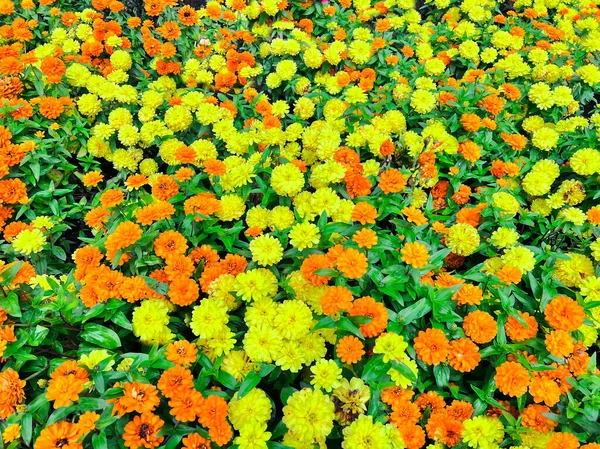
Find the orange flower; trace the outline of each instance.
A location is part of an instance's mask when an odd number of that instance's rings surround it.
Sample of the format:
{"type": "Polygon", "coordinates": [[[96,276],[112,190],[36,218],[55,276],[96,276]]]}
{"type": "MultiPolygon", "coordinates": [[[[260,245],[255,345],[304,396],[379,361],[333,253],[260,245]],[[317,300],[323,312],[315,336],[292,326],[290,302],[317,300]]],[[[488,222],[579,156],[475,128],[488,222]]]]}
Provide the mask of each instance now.
{"type": "Polygon", "coordinates": [[[465,334],[475,342],[481,344],[489,342],[497,335],[497,324],[493,317],[487,312],[477,310],[468,314],[463,321],[463,327],[465,334]]]}
{"type": "Polygon", "coordinates": [[[169,286],[169,292],[168,292],[170,301],[175,304],[181,306],[188,306],[195,302],[199,297],[199,287],[195,279],[173,278],[169,286]]]}
{"type": "Polygon", "coordinates": [[[574,343],[573,337],[570,336],[569,333],[563,330],[554,330],[546,335],[545,341],[546,349],[553,355],[557,357],[566,357],[572,354],[575,348],[574,343]]]}
{"type": "Polygon", "coordinates": [[[71,422],[63,421],[59,421],[43,429],[35,442],[34,447],[36,449],[52,449],[64,447],[70,449],[83,449],[82,444],[78,440],[80,436],[77,425],[71,422]]]}
{"type": "Polygon", "coordinates": [[[577,449],[580,445],[578,440],[576,436],[570,433],[562,432],[556,432],[552,437],[546,446],[546,449],[577,449]]]}
{"type": "Polygon", "coordinates": [[[534,337],[537,333],[538,329],[538,324],[535,318],[526,312],[524,313],[519,311],[517,312],[524,322],[525,322],[526,326],[522,324],[513,316],[509,316],[505,325],[505,330],[508,337],[512,340],[517,342],[527,340],[534,337]]]}
{"type": "Polygon", "coordinates": [[[312,254],[302,261],[302,265],[300,270],[305,280],[315,286],[319,286],[326,285],[332,277],[315,274],[315,271],[324,268],[332,268],[332,264],[326,255],[312,254]]]}
{"type": "Polygon", "coordinates": [[[197,222],[201,221],[205,218],[196,215],[202,215],[209,216],[217,212],[221,209],[220,201],[216,199],[214,195],[210,193],[202,193],[187,199],[184,203],[184,212],[188,215],[194,215],[197,222]]]}
{"type": "Polygon", "coordinates": [[[450,406],[446,409],[448,416],[461,422],[464,422],[465,420],[470,419],[474,412],[474,408],[472,404],[468,402],[460,400],[454,400],[450,406]]]}
{"type": "Polygon", "coordinates": [[[79,418],[77,425],[78,431],[81,435],[85,435],[92,431],[96,428],[95,424],[101,416],[97,413],[91,412],[84,412],[79,418]]]}
{"type": "Polygon", "coordinates": [[[168,405],[171,407],[170,414],[178,420],[183,422],[194,421],[201,411],[203,400],[201,393],[194,389],[185,389],[180,391],[170,400],[168,405]]]}
{"type": "Polygon", "coordinates": [[[451,341],[449,345],[448,362],[452,368],[460,372],[469,372],[476,368],[481,359],[481,355],[479,353],[479,349],[469,338],[463,338],[461,339],[451,341]]]}
{"type": "Polygon", "coordinates": [[[173,398],[180,394],[184,390],[194,389],[193,376],[190,370],[180,366],[176,366],[163,372],[157,384],[158,388],[165,397],[169,398],[173,398]]]}
{"type": "Polygon", "coordinates": [[[586,316],[585,313],[584,308],[571,298],[564,296],[555,296],[545,308],[544,313],[547,322],[555,329],[571,332],[579,328],[583,323],[586,316]]]}
{"type": "Polygon", "coordinates": [[[514,284],[518,284],[522,278],[522,274],[521,270],[515,267],[509,265],[505,265],[498,270],[496,274],[500,281],[508,285],[514,284]]]}
{"type": "Polygon", "coordinates": [[[407,399],[395,402],[392,406],[393,411],[390,416],[390,420],[397,426],[404,423],[416,424],[421,417],[421,412],[417,404],[411,402],[407,399]]]}
{"type": "Polygon", "coordinates": [[[402,209],[401,213],[405,215],[408,222],[416,224],[418,226],[420,226],[428,223],[428,221],[421,210],[416,208],[412,206],[409,206],[402,209]]]}
{"type": "Polygon", "coordinates": [[[400,434],[405,445],[407,449],[420,449],[425,443],[425,433],[421,426],[415,424],[403,423],[398,426],[400,434]]]}
{"type": "Polygon", "coordinates": [[[117,251],[118,251],[132,245],[142,237],[143,232],[140,226],[130,221],[124,221],[119,224],[108,238],[106,239],[105,246],[107,250],[106,257],[112,261],[116,255],[117,251]]]}
{"type": "Polygon", "coordinates": [[[162,233],[158,236],[154,242],[154,250],[156,255],[166,260],[175,255],[183,255],[187,249],[188,245],[185,237],[177,231],[170,230],[162,233]]]}
{"type": "Polygon", "coordinates": [[[66,73],[66,67],[64,63],[58,58],[54,57],[47,57],[42,60],[40,68],[41,70],[47,78],[47,81],[52,84],[60,83],[63,75],[66,73]]]}
{"type": "Polygon", "coordinates": [[[466,140],[459,144],[458,152],[463,155],[464,159],[470,162],[474,162],[478,160],[481,156],[481,148],[476,144],[470,140],[466,140]]]}
{"type": "Polygon", "coordinates": [[[422,244],[418,242],[411,242],[413,243],[408,243],[402,248],[401,252],[403,261],[414,268],[422,268],[428,263],[429,259],[429,254],[426,247],[422,244]]]}
{"type": "Polygon", "coordinates": [[[130,175],[125,182],[126,185],[129,191],[134,189],[136,190],[147,184],[148,184],[148,179],[146,175],[141,174],[138,174],[134,175],[130,175]]]}
{"type": "Polygon", "coordinates": [[[216,159],[204,161],[204,171],[208,174],[214,176],[219,176],[224,175],[226,171],[226,167],[225,163],[221,161],[216,159]]]}
{"type": "Polygon", "coordinates": [[[519,397],[525,394],[530,384],[530,372],[519,363],[507,361],[496,368],[496,373],[494,379],[499,390],[504,394],[514,397],[519,397]]]}
{"type": "Polygon", "coordinates": [[[168,218],[175,213],[175,209],[173,205],[165,201],[157,201],[155,202],[143,207],[136,212],[135,216],[137,221],[142,225],[149,225],[156,221],[162,220],[168,218]]]}
{"type": "Polygon", "coordinates": [[[82,180],[84,186],[88,187],[93,186],[91,187],[95,187],[103,180],[104,176],[99,172],[97,171],[93,171],[85,174],[82,180]]]}
{"type": "Polygon", "coordinates": [[[219,446],[224,446],[230,441],[233,436],[233,431],[231,425],[225,421],[216,426],[209,428],[209,435],[213,442],[219,446]]]}
{"type": "MultiPolygon", "coordinates": [[[[381,392],[381,401],[393,407],[397,404],[401,403],[404,401],[409,401],[414,396],[414,392],[412,390],[404,389],[398,386],[394,386],[383,389],[381,392]]],[[[420,406],[418,402],[416,403],[420,410],[424,410],[424,408],[420,406]]]]}
{"type": "Polygon", "coordinates": [[[210,441],[204,438],[198,433],[193,433],[182,439],[183,447],[185,449],[211,449],[210,441]]]}
{"type": "Polygon", "coordinates": [[[507,143],[512,149],[519,151],[523,150],[527,144],[527,138],[524,136],[519,134],[515,134],[501,133],[501,137],[503,141],[507,143]]]}
{"type": "Polygon", "coordinates": [[[552,412],[550,408],[543,405],[531,404],[524,409],[522,415],[522,424],[523,426],[533,430],[545,433],[553,431],[558,424],[558,423],[544,416],[543,414],[552,412]]]}
{"type": "Polygon", "coordinates": [[[379,188],[386,194],[393,193],[397,193],[404,190],[406,186],[406,180],[404,176],[401,172],[396,169],[389,169],[381,174],[379,181],[379,188]]]}
{"type": "Polygon", "coordinates": [[[368,267],[368,261],[366,256],[354,248],[347,248],[340,256],[337,260],[336,265],[346,278],[351,279],[356,279],[360,278],[366,274],[368,267]]]}
{"type": "Polygon", "coordinates": [[[561,392],[557,384],[553,381],[546,377],[535,374],[529,387],[529,391],[536,403],[544,402],[548,406],[553,406],[560,401],[561,392]]]}
{"type": "Polygon", "coordinates": [[[157,388],[153,385],[149,384],[144,384],[137,382],[126,382],[124,386],[123,396],[119,398],[119,404],[120,408],[115,407],[113,413],[117,412],[120,417],[125,413],[129,413],[135,411],[139,413],[148,413],[154,410],[158,405],[160,401],[157,388]]]}
{"type": "Polygon", "coordinates": [[[393,155],[395,151],[395,147],[394,145],[390,139],[386,139],[380,146],[379,150],[382,156],[386,157],[387,156],[393,155]]]}
{"type": "Polygon", "coordinates": [[[117,189],[109,189],[103,193],[100,197],[100,203],[106,208],[111,208],[123,202],[124,198],[124,194],[121,190],[117,189]]]}
{"type": "MultiPolygon", "coordinates": [[[[433,391],[429,391],[420,395],[419,396],[416,401],[417,404],[421,410],[425,410],[429,407],[432,412],[439,411],[445,408],[446,405],[443,397],[440,396],[437,392],[433,391]]],[[[383,393],[382,395],[382,401],[383,399],[383,393]]]]}
{"type": "Polygon", "coordinates": [[[460,117],[460,122],[462,126],[466,131],[475,132],[479,130],[482,125],[480,117],[475,114],[468,113],[470,114],[462,114],[461,119],[460,117]]]}
{"type": "Polygon", "coordinates": [[[337,355],[342,362],[348,364],[352,364],[356,363],[361,360],[362,356],[365,354],[364,347],[362,343],[357,337],[353,336],[346,336],[341,338],[338,342],[336,346],[336,351],[337,355]]]}
{"type": "Polygon", "coordinates": [[[199,422],[205,427],[212,428],[220,426],[227,419],[228,407],[227,402],[222,397],[214,395],[209,395],[202,403],[199,415],[199,422]]]}
{"type": "Polygon", "coordinates": [[[0,373],[0,418],[5,419],[14,413],[16,406],[22,403],[25,395],[23,388],[26,384],[26,381],[20,379],[18,372],[11,368],[8,368],[0,373]]]}
{"type": "Polygon", "coordinates": [[[48,401],[54,401],[54,408],[65,407],[69,405],[71,401],[77,401],[83,388],[83,384],[87,379],[85,381],[77,380],[74,375],[66,375],[68,376],[63,376],[50,380],[46,394],[48,401]]]}
{"type": "Polygon", "coordinates": [[[503,84],[500,88],[506,97],[511,100],[515,101],[521,98],[521,93],[519,89],[515,86],[511,84],[503,84]]]}
{"type": "Polygon", "coordinates": [[[420,331],[418,335],[414,340],[414,345],[413,345],[419,359],[429,365],[438,365],[438,364],[446,361],[449,349],[449,342],[444,332],[439,329],[430,328],[425,331],[420,331]]]}
{"type": "Polygon", "coordinates": [[[183,182],[190,179],[194,176],[195,173],[193,169],[187,167],[183,167],[179,169],[178,169],[174,176],[177,181],[182,182],[183,182]]]}
{"type": "Polygon", "coordinates": [[[377,244],[378,240],[376,232],[372,230],[367,228],[363,228],[355,233],[352,239],[361,248],[365,248],[369,249],[373,247],[373,246],[377,244]]]}
{"type": "Polygon", "coordinates": [[[194,262],[189,258],[179,253],[168,255],[166,260],[167,264],[164,269],[164,271],[170,281],[172,281],[176,279],[187,278],[191,277],[195,270],[194,262]]]}
{"type": "Polygon", "coordinates": [[[370,204],[366,202],[361,202],[356,204],[352,212],[352,216],[351,217],[353,221],[357,221],[364,225],[368,223],[369,224],[375,224],[378,214],[376,209],[370,204]]]}
{"type": "Polygon", "coordinates": [[[354,301],[352,309],[349,312],[349,316],[362,316],[372,318],[371,322],[361,325],[359,329],[363,336],[368,337],[375,337],[386,329],[388,321],[388,314],[387,310],[383,304],[376,301],[371,297],[365,296],[354,301]]]}
{"type": "Polygon", "coordinates": [[[167,175],[163,175],[158,177],[152,187],[152,195],[159,200],[166,201],[170,199],[174,196],[179,192],[179,186],[176,182],[171,176],[167,175]]]}
{"type": "Polygon", "coordinates": [[[341,311],[346,311],[352,308],[353,295],[346,287],[338,286],[331,286],[326,289],[320,299],[320,303],[324,314],[331,315],[341,311]]]}
{"type": "Polygon", "coordinates": [[[143,447],[148,449],[158,447],[165,438],[157,435],[160,430],[164,425],[164,421],[157,416],[151,413],[143,413],[142,415],[136,416],[125,426],[123,435],[124,445],[132,449],[143,447]]]}
{"type": "Polygon", "coordinates": [[[185,5],[178,10],[178,19],[182,25],[187,26],[192,26],[196,24],[198,20],[198,14],[196,10],[189,5],[185,5]]]}
{"type": "Polygon", "coordinates": [[[184,365],[182,366],[192,365],[196,361],[198,350],[196,345],[192,344],[185,340],[181,340],[172,343],[167,346],[165,353],[166,359],[177,365],[184,365]]]}
{"type": "Polygon", "coordinates": [[[453,295],[452,299],[456,300],[459,306],[466,305],[479,305],[483,299],[483,295],[482,291],[479,287],[469,284],[465,284],[453,295]]]}

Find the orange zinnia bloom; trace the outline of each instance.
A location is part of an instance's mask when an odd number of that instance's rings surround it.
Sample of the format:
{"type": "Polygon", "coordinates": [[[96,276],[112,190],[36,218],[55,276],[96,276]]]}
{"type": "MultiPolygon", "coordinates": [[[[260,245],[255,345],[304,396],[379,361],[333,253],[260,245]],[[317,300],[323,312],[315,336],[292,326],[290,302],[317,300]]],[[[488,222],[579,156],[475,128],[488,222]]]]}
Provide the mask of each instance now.
{"type": "Polygon", "coordinates": [[[152,195],[159,200],[166,201],[170,199],[174,196],[179,192],[179,186],[175,180],[171,176],[167,175],[163,175],[158,177],[152,187],[152,195]]]}
{"type": "Polygon", "coordinates": [[[414,268],[422,268],[428,263],[429,259],[429,254],[426,247],[422,244],[418,242],[414,242],[412,243],[408,243],[402,248],[401,252],[403,261],[414,268]]]}
{"type": "Polygon", "coordinates": [[[552,437],[546,446],[546,449],[577,449],[579,446],[579,442],[576,436],[570,433],[562,432],[556,432],[552,437]]]}
{"type": "Polygon", "coordinates": [[[423,361],[427,364],[436,365],[446,361],[448,355],[449,345],[448,339],[443,331],[439,329],[430,328],[425,331],[420,331],[418,335],[414,340],[414,348],[419,359],[423,361]]]}
{"type": "Polygon", "coordinates": [[[227,419],[228,407],[227,402],[222,397],[214,395],[210,395],[203,401],[199,415],[199,421],[204,427],[212,428],[220,426],[227,419]]]}
{"type": "Polygon", "coordinates": [[[470,284],[465,284],[451,297],[458,302],[458,305],[479,305],[483,298],[483,294],[482,290],[478,287],[470,284]]]}
{"type": "Polygon", "coordinates": [[[137,221],[142,225],[149,225],[156,221],[168,218],[175,213],[175,209],[173,205],[165,201],[156,201],[136,211],[135,216],[137,221]]]}
{"type": "Polygon", "coordinates": [[[365,248],[369,249],[373,247],[373,246],[377,244],[378,240],[376,232],[372,230],[367,228],[363,228],[355,233],[352,239],[361,248],[365,248]]]}
{"type": "Polygon", "coordinates": [[[191,365],[196,361],[197,357],[198,349],[196,345],[192,344],[185,340],[181,340],[172,343],[168,345],[165,352],[165,356],[168,360],[177,365],[191,365]]]}
{"type": "Polygon", "coordinates": [[[479,349],[469,338],[463,338],[461,339],[451,341],[449,345],[448,362],[454,369],[460,372],[469,372],[476,368],[481,359],[481,355],[479,353],[479,349]]]}
{"type": "Polygon", "coordinates": [[[535,374],[529,387],[529,391],[536,403],[544,402],[546,405],[551,407],[558,403],[560,399],[561,392],[557,384],[553,381],[546,377],[535,374]]]}
{"type": "Polygon", "coordinates": [[[96,171],[93,171],[88,173],[83,177],[82,181],[84,185],[84,186],[88,187],[93,186],[91,187],[95,187],[102,181],[104,177],[100,172],[96,171]]]}
{"type": "Polygon", "coordinates": [[[407,449],[420,449],[425,443],[425,433],[422,427],[416,424],[402,423],[398,427],[400,434],[405,445],[407,449]]]}
{"type": "Polygon", "coordinates": [[[509,316],[505,324],[506,335],[512,340],[517,342],[527,340],[535,337],[538,330],[538,324],[536,319],[527,312],[524,313],[519,311],[517,312],[526,325],[521,324],[514,316],[509,316]]]}
{"type": "Polygon", "coordinates": [[[148,413],[154,410],[160,402],[157,389],[154,385],[148,384],[144,384],[137,382],[126,382],[124,386],[123,396],[119,398],[119,403],[122,409],[117,411],[120,417],[125,413],[129,413],[135,411],[139,413],[148,413]]]}
{"type": "Polygon", "coordinates": [[[181,306],[188,306],[195,302],[199,297],[199,287],[195,280],[191,279],[178,278],[174,278],[169,286],[169,292],[168,292],[170,301],[175,304],[181,306]]]}
{"type": "Polygon", "coordinates": [[[388,312],[384,305],[384,304],[378,302],[370,296],[365,296],[354,301],[352,309],[348,312],[349,316],[362,316],[372,318],[371,322],[361,325],[359,329],[363,336],[368,338],[377,336],[386,329],[388,322],[388,312]]]}
{"type": "Polygon", "coordinates": [[[203,400],[201,393],[194,389],[186,389],[178,392],[178,394],[171,399],[168,404],[171,408],[170,413],[173,416],[179,421],[185,422],[194,421],[199,414],[201,413],[203,400]]]}
{"type": "Polygon", "coordinates": [[[563,330],[554,330],[546,335],[545,341],[546,349],[553,355],[557,357],[566,357],[572,354],[575,348],[574,344],[575,344],[573,337],[570,336],[569,333],[563,330]]]}
{"type": "Polygon", "coordinates": [[[331,315],[341,311],[346,311],[352,308],[353,295],[346,287],[338,286],[331,286],[326,289],[320,299],[320,303],[324,314],[331,315]]]}
{"type": "Polygon", "coordinates": [[[318,254],[311,254],[303,261],[300,270],[305,280],[315,286],[319,286],[326,285],[332,277],[315,274],[315,271],[324,268],[332,268],[332,264],[327,256],[318,254]]]}
{"type": "Polygon", "coordinates": [[[365,354],[364,347],[362,343],[357,337],[353,336],[346,336],[341,338],[338,342],[336,346],[336,351],[337,355],[342,362],[348,364],[352,364],[356,363],[361,360],[362,356],[365,354]]]}
{"type": "Polygon", "coordinates": [[[164,438],[163,436],[156,436],[165,423],[157,416],[151,413],[143,413],[142,415],[136,416],[125,426],[123,435],[124,445],[132,449],[136,449],[140,447],[149,448],[157,447],[163,442],[164,438]]]}
{"type": "Polygon", "coordinates": [[[337,268],[343,273],[343,275],[349,279],[356,279],[360,278],[366,274],[368,267],[368,262],[367,258],[364,254],[353,248],[348,248],[341,254],[336,263],[337,268]]]}
{"type": "Polygon", "coordinates": [[[60,421],[42,429],[42,430],[38,438],[36,439],[34,447],[37,449],[52,449],[60,447],[67,447],[70,449],[82,449],[83,447],[79,441],[80,435],[78,425],[65,421],[60,421]]]}
{"type": "Polygon", "coordinates": [[[505,362],[497,367],[494,379],[499,390],[504,394],[514,397],[520,397],[526,393],[531,381],[529,371],[517,362],[505,362]]]}
{"type": "Polygon", "coordinates": [[[98,207],[89,211],[85,216],[85,220],[88,226],[93,228],[102,229],[107,222],[111,214],[108,210],[102,207],[98,207]]]}
{"type": "Polygon", "coordinates": [[[381,174],[379,182],[379,188],[386,194],[393,193],[397,193],[405,189],[406,185],[406,180],[404,176],[399,170],[395,169],[389,169],[381,174]]]}
{"type": "Polygon", "coordinates": [[[183,255],[187,249],[188,245],[187,240],[183,235],[176,231],[171,230],[161,233],[154,242],[154,250],[156,255],[164,259],[168,259],[174,255],[183,255]]]}
{"type": "Polygon", "coordinates": [[[476,114],[467,114],[463,114],[461,117],[460,122],[463,127],[466,131],[475,132],[479,130],[482,125],[480,117],[479,118],[476,114]]]}
{"type": "Polygon", "coordinates": [[[356,204],[352,212],[352,216],[351,217],[353,221],[356,221],[364,225],[368,223],[369,224],[375,224],[378,214],[376,209],[370,204],[366,202],[361,202],[356,204]]]}
{"type": "Polygon", "coordinates": [[[417,404],[411,402],[407,399],[406,399],[395,402],[392,406],[393,411],[390,416],[390,420],[397,425],[404,423],[416,424],[421,417],[421,412],[417,404]]]}
{"type": "Polygon", "coordinates": [[[117,189],[109,189],[103,193],[100,197],[100,203],[106,208],[111,208],[118,205],[123,202],[124,198],[124,194],[121,190],[117,189]]]}
{"type": "Polygon", "coordinates": [[[183,447],[185,449],[210,449],[211,445],[210,446],[210,441],[204,438],[198,433],[193,433],[182,439],[183,447]]]}
{"type": "Polygon", "coordinates": [[[579,328],[583,323],[586,317],[584,308],[571,298],[564,296],[555,296],[545,308],[544,313],[546,320],[553,328],[571,332],[579,328]]]}
{"type": "Polygon", "coordinates": [[[530,404],[523,410],[522,417],[522,424],[523,426],[533,430],[545,433],[553,431],[558,424],[558,423],[544,416],[543,413],[550,413],[551,409],[547,406],[536,404],[530,404]]]}
{"type": "Polygon", "coordinates": [[[481,344],[489,342],[497,335],[497,324],[493,317],[487,312],[477,310],[468,314],[463,321],[463,327],[465,334],[471,338],[475,342],[481,344]]]}

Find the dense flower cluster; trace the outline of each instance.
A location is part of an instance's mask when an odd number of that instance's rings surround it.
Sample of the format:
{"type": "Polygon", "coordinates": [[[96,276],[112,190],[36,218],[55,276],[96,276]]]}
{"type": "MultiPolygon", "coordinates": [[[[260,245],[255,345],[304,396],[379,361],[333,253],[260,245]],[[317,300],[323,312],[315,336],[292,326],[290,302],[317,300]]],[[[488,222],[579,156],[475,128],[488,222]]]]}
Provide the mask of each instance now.
{"type": "Polygon", "coordinates": [[[240,449],[339,447],[346,449],[498,449],[600,449],[600,379],[596,365],[600,319],[600,188],[600,110],[600,8],[597,0],[436,0],[414,4],[412,0],[216,0],[199,10],[175,0],[144,0],[142,11],[128,11],[120,0],[0,0],[0,223],[4,261],[0,267],[0,427],[5,445],[38,449],[236,447],[240,449]]]}

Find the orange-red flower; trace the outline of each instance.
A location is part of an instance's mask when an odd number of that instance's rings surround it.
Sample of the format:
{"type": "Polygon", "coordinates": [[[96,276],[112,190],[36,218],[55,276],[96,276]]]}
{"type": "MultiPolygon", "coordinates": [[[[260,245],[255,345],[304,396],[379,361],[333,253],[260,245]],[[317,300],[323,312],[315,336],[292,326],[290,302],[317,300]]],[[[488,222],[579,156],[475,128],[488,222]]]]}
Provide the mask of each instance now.
{"type": "Polygon", "coordinates": [[[357,337],[353,336],[346,336],[341,338],[338,342],[336,346],[336,351],[337,355],[342,362],[349,364],[353,364],[361,360],[362,356],[365,354],[364,347],[362,343],[357,337]]]}
{"type": "Polygon", "coordinates": [[[427,364],[434,365],[445,362],[448,356],[449,346],[448,340],[445,334],[441,329],[430,328],[425,331],[420,331],[418,335],[414,340],[414,347],[418,358],[427,364]]]}
{"type": "Polygon", "coordinates": [[[507,361],[496,368],[496,373],[494,379],[499,390],[504,394],[514,397],[519,397],[526,393],[531,381],[529,371],[519,363],[507,361]]]}

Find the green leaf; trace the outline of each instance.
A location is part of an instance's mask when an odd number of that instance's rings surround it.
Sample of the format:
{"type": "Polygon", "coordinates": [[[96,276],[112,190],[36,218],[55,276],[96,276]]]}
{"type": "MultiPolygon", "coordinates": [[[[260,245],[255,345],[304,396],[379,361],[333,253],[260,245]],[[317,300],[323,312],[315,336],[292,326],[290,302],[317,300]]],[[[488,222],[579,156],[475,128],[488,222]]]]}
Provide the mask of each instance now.
{"type": "Polygon", "coordinates": [[[99,432],[101,433],[94,434],[92,437],[92,445],[93,449],[108,449],[108,445],[106,436],[105,432],[99,432]]]}
{"type": "Polygon", "coordinates": [[[18,317],[21,317],[21,311],[18,297],[15,292],[11,292],[11,293],[4,297],[0,297],[0,307],[6,311],[10,315],[18,317]]]}
{"type": "Polygon", "coordinates": [[[386,374],[390,367],[389,363],[383,363],[383,356],[377,355],[370,358],[369,362],[364,367],[361,377],[364,381],[371,382],[377,382],[381,381],[382,377],[386,374]]]}
{"type": "Polygon", "coordinates": [[[437,385],[441,388],[447,388],[450,375],[450,368],[446,365],[438,364],[433,367],[433,371],[436,381],[437,385]]]}
{"type": "Polygon", "coordinates": [[[426,298],[423,298],[418,301],[410,306],[405,308],[398,312],[398,322],[401,324],[409,324],[418,319],[424,316],[432,310],[431,306],[426,298]]]}
{"type": "Polygon", "coordinates": [[[119,336],[112,330],[104,326],[94,323],[89,323],[84,326],[85,331],[81,334],[81,338],[86,341],[106,349],[115,349],[121,346],[121,342],[119,336]]]}
{"type": "Polygon", "coordinates": [[[242,383],[239,389],[238,394],[238,399],[242,398],[246,395],[253,389],[256,387],[261,380],[261,377],[259,373],[255,371],[251,371],[245,378],[242,383]]]}
{"type": "Polygon", "coordinates": [[[21,422],[22,427],[21,432],[22,437],[27,446],[29,446],[31,442],[33,433],[33,420],[32,415],[28,413],[28,414],[24,415],[21,422]]]}

